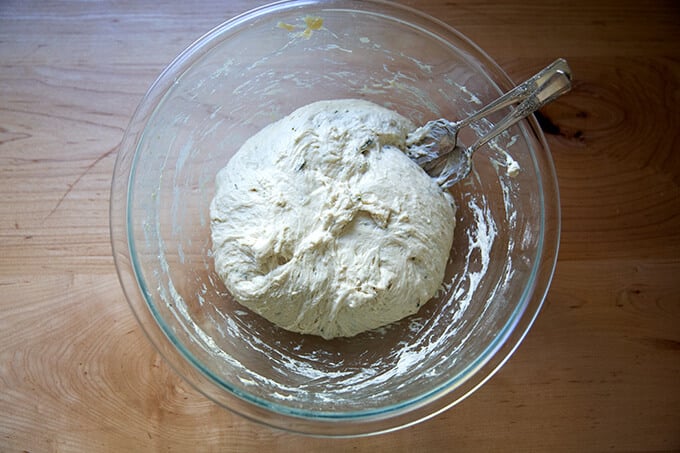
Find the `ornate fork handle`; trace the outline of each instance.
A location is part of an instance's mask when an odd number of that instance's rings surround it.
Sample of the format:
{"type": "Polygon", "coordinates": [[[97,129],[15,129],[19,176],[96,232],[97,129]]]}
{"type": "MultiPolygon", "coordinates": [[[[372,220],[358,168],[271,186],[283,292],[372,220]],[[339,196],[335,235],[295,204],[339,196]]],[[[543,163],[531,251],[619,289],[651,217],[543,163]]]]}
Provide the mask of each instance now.
{"type": "Polygon", "coordinates": [[[557,74],[565,74],[571,81],[571,71],[565,59],[559,58],[549,65],[533,76],[476,112],[465,118],[455,123],[456,127],[461,128],[469,124],[501,109],[516,103],[527,99],[533,94],[540,90],[557,74]]]}
{"type": "Polygon", "coordinates": [[[456,146],[446,155],[441,156],[435,160],[446,162],[440,172],[436,182],[443,188],[448,188],[468,175],[471,168],[471,155],[479,148],[518,122],[571,89],[571,71],[565,60],[559,59],[532,79],[530,84],[525,83],[526,87],[520,89],[524,94],[527,89],[528,95],[521,103],[499,122],[494,125],[492,129],[470,146],[466,148],[456,146]]]}

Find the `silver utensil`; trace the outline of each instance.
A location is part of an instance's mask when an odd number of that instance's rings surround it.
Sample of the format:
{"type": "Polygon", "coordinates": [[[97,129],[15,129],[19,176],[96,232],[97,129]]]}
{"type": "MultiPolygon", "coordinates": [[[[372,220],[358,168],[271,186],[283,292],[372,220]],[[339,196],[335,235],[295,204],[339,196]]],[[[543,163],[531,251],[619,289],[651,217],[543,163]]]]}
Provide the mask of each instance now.
{"type": "Polygon", "coordinates": [[[523,83],[514,88],[476,112],[457,122],[440,119],[430,121],[410,134],[407,139],[407,155],[433,177],[442,188],[448,188],[467,176],[471,170],[471,155],[479,148],[519,121],[555,99],[571,89],[571,70],[564,59],[557,60],[523,83]],[[488,115],[518,102],[518,106],[469,147],[460,146],[457,142],[457,136],[460,129],[488,115]]]}

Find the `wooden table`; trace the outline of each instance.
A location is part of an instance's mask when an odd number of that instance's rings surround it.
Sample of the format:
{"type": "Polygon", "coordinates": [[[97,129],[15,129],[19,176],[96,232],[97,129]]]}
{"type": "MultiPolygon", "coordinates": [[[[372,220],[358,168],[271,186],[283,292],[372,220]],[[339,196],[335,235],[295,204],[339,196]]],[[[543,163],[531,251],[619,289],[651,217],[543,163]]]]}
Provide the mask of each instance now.
{"type": "Polygon", "coordinates": [[[256,425],[217,407],[178,378],[157,354],[134,319],[117,280],[110,249],[108,223],[109,187],[118,145],[133,109],[161,69],[193,40],[223,20],[263,2],[233,1],[113,2],[5,0],[0,3],[0,451],[444,451],[656,451],[680,449],[680,41],[680,7],[673,1],[414,1],[407,2],[457,28],[480,45],[519,83],[559,55],[568,59],[575,73],[575,90],[542,111],[559,178],[563,223],[561,249],[555,277],[543,310],[530,334],[506,366],[484,387],[455,408],[425,423],[391,434],[360,439],[332,440],[289,435],[256,425]]]}

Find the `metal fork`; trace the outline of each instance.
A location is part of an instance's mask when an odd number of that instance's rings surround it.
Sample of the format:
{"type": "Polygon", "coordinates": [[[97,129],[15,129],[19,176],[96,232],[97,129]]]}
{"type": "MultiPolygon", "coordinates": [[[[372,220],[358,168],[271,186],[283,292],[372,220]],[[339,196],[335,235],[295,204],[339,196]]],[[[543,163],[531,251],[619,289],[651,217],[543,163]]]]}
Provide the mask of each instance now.
{"type": "Polygon", "coordinates": [[[445,119],[432,120],[411,133],[407,139],[407,155],[412,159],[437,181],[442,188],[448,188],[467,176],[471,170],[471,156],[476,150],[519,121],[555,99],[571,89],[571,70],[564,59],[557,60],[523,83],[514,88],[476,112],[457,122],[452,122],[445,119]],[[504,118],[493,126],[491,130],[466,149],[457,143],[457,136],[460,129],[488,115],[518,102],[520,104],[504,118]]]}

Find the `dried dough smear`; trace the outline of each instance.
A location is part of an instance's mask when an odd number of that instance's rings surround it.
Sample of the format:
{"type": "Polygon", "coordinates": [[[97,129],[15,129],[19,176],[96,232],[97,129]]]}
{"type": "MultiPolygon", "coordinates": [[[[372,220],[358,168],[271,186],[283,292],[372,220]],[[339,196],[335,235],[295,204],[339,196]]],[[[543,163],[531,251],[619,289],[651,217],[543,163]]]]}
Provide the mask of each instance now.
{"type": "Polygon", "coordinates": [[[215,269],[237,301],[272,322],[288,330],[330,338],[341,336],[350,336],[394,322],[418,311],[440,288],[453,237],[455,207],[449,194],[442,191],[428,175],[404,154],[406,135],[416,128],[410,121],[393,111],[363,100],[334,100],[313,103],[266,127],[248,140],[216,177],[216,193],[210,208],[215,269]]]}

